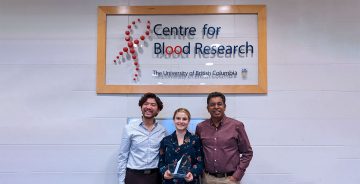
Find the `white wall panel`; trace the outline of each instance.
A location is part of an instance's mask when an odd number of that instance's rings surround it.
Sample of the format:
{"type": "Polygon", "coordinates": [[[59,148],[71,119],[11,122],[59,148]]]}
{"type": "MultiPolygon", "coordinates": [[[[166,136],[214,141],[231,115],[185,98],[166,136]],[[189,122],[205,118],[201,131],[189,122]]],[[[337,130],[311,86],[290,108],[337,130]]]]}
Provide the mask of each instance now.
{"type": "Polygon", "coordinates": [[[341,180],[341,182],[355,184],[360,182],[360,176],[358,173],[358,172],[360,169],[360,159],[358,158],[356,159],[339,159],[337,163],[333,166],[335,168],[332,176],[334,176],[332,178],[341,180]]]}
{"type": "Polygon", "coordinates": [[[94,37],[90,39],[55,39],[33,40],[2,40],[0,43],[0,48],[2,51],[0,57],[1,64],[11,64],[28,65],[43,64],[47,65],[66,64],[72,65],[83,64],[89,65],[90,64],[96,65],[96,42],[94,37]]]}
{"type": "Polygon", "coordinates": [[[53,65],[49,64],[32,64],[24,64],[14,65],[10,64],[0,65],[0,80],[2,92],[10,97],[20,96],[32,96],[28,93],[45,93],[50,92],[54,93],[61,92],[65,92],[95,90],[96,66],[92,64],[86,65],[67,65],[57,64],[53,65]]]}
{"type": "Polygon", "coordinates": [[[294,180],[292,177],[292,175],[287,173],[279,173],[281,174],[273,173],[247,173],[243,178],[241,181],[243,182],[241,183],[261,184],[268,183],[290,183],[292,184],[294,180]]]}
{"type": "Polygon", "coordinates": [[[360,24],[358,18],[356,18],[357,10],[360,6],[359,2],[351,0],[341,1],[287,1],[276,1],[274,0],[267,4],[268,12],[268,56],[269,64],[277,63],[296,64],[304,63],[308,64],[358,63],[360,45],[359,44],[360,24]]]}
{"type": "Polygon", "coordinates": [[[294,91],[290,90],[288,91],[271,91],[266,95],[251,95],[238,97],[237,105],[237,109],[239,113],[239,116],[247,117],[268,118],[305,118],[309,119],[314,118],[316,119],[325,117],[330,119],[333,118],[339,119],[340,118],[353,118],[358,119],[359,117],[358,109],[360,108],[359,92],[350,92],[306,91],[294,91]]]}
{"type": "MultiPolygon", "coordinates": [[[[278,175],[283,174],[283,176],[275,178],[279,181],[271,181],[274,183],[282,183],[284,179],[289,179],[289,175],[291,179],[285,183],[320,183],[318,184],[333,182],[331,175],[336,169],[334,166],[337,162],[336,157],[336,152],[341,151],[341,147],[333,146],[278,146],[255,146],[254,148],[255,156],[248,171],[250,173],[254,173],[260,175],[278,175]]],[[[252,179],[257,182],[258,178],[252,178],[248,177],[249,183],[252,183],[252,179]]]]}
{"type": "Polygon", "coordinates": [[[92,184],[111,184],[115,182],[113,181],[118,179],[116,174],[108,173],[60,173],[47,172],[49,173],[35,173],[25,174],[21,173],[9,174],[0,174],[0,182],[3,183],[18,184],[29,183],[46,184],[50,183],[55,184],[77,184],[81,183],[92,184]]]}
{"type": "Polygon", "coordinates": [[[1,171],[12,172],[66,172],[102,172],[112,170],[116,168],[116,163],[118,146],[116,145],[6,145],[2,145],[1,148],[2,155],[1,162],[7,165],[6,169],[2,168],[1,171]]]}
{"type": "Polygon", "coordinates": [[[47,121],[39,121],[30,123],[28,122],[20,122],[2,123],[0,131],[0,145],[52,145],[103,145],[116,145],[120,144],[121,137],[123,129],[127,122],[127,118],[95,118],[83,119],[79,118],[69,119],[60,118],[58,119],[54,119],[47,121]],[[17,134],[12,133],[17,131],[17,134]]]}
{"type": "Polygon", "coordinates": [[[255,145],[270,146],[275,146],[277,145],[286,146],[341,146],[344,151],[345,150],[345,146],[356,145],[360,137],[358,133],[360,126],[357,122],[359,120],[353,119],[281,119],[260,118],[258,119],[247,118],[237,118],[244,122],[248,135],[251,139],[251,143],[255,145]]]}
{"type": "Polygon", "coordinates": [[[268,76],[269,88],[271,90],[292,90],[301,91],[305,90],[309,91],[327,91],[360,92],[360,81],[357,79],[360,72],[360,63],[358,64],[341,64],[319,65],[273,65],[269,66],[269,78],[268,76]]]}

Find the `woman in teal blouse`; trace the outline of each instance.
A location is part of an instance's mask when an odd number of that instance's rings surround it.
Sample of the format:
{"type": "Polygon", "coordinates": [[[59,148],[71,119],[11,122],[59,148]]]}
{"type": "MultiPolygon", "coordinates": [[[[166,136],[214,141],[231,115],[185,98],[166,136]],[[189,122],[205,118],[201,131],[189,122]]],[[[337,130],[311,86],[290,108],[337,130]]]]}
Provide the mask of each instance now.
{"type": "Polygon", "coordinates": [[[159,168],[161,173],[163,177],[163,184],[183,184],[187,183],[192,184],[200,184],[200,177],[203,171],[204,165],[202,148],[200,139],[194,134],[192,134],[187,130],[190,120],[191,116],[189,111],[184,108],[178,108],[174,113],[173,118],[176,129],[171,135],[167,136],[161,141],[160,146],[160,151],[159,168]],[[180,167],[186,168],[185,177],[174,177],[170,170],[174,171],[174,167],[181,158],[180,167]]]}

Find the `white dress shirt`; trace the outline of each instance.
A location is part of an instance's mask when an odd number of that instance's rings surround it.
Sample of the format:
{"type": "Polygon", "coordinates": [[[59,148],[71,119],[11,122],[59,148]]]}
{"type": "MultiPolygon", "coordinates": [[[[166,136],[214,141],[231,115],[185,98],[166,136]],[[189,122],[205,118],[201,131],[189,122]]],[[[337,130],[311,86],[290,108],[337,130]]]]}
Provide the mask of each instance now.
{"type": "Polygon", "coordinates": [[[123,134],[121,142],[120,151],[118,158],[119,163],[118,166],[119,184],[123,184],[125,178],[126,168],[137,169],[137,170],[150,169],[157,168],[159,159],[159,150],[160,142],[166,135],[166,129],[161,125],[157,122],[155,122],[153,130],[149,131],[146,129],[142,120],[138,120],[127,125],[126,124],[123,134]]]}

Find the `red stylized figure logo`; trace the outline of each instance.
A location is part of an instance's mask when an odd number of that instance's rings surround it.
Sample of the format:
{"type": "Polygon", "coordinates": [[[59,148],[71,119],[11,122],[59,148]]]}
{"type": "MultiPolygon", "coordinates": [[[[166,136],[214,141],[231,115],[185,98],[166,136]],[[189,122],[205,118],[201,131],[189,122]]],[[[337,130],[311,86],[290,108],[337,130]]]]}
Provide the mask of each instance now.
{"type": "Polygon", "coordinates": [[[140,46],[141,42],[145,42],[146,39],[149,38],[150,34],[151,23],[149,20],[147,21],[146,30],[137,38],[133,37],[134,30],[138,28],[137,24],[139,24],[142,22],[139,18],[136,21],[132,21],[131,24],[127,25],[124,38],[125,42],[123,49],[119,51],[114,60],[113,59],[114,64],[121,64],[122,61],[125,62],[129,60],[132,60],[134,65],[134,70],[132,74],[133,78],[135,82],[139,80],[141,70],[140,69],[139,58],[139,54],[138,50],[140,46]]]}

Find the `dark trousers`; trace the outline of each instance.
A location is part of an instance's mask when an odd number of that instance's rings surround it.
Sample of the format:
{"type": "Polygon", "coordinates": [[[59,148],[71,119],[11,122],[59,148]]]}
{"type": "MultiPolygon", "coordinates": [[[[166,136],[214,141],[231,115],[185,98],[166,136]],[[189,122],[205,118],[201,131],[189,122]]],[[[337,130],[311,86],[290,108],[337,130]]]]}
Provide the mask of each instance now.
{"type": "Polygon", "coordinates": [[[159,172],[155,172],[150,174],[147,174],[135,172],[128,170],[126,170],[125,180],[125,184],[161,184],[162,182],[161,177],[159,172]]]}

